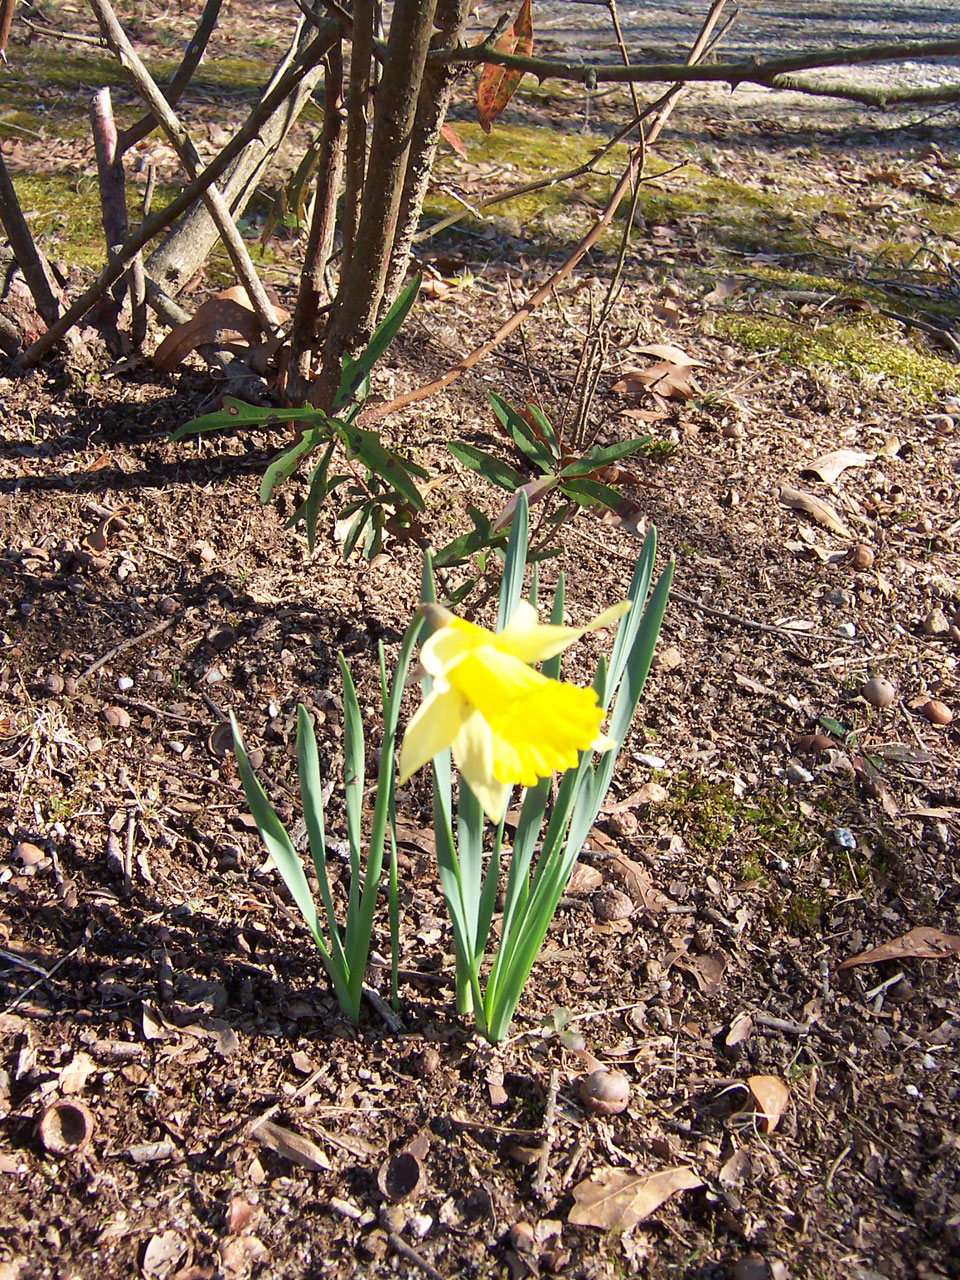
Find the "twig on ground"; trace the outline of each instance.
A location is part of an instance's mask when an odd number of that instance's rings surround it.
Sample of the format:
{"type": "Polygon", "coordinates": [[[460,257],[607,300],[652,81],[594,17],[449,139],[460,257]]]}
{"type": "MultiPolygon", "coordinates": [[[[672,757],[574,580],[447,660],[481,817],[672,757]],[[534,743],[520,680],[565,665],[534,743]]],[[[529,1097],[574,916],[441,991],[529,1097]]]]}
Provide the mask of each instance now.
{"type": "Polygon", "coordinates": [[[13,1001],[3,1008],[0,1013],[10,1013],[35,990],[46,982],[52,979],[57,972],[80,952],[83,948],[103,931],[103,925],[87,938],[86,937],[39,978],[15,997],[13,1001]]]}
{"type": "Polygon", "coordinates": [[[394,1232],[389,1232],[388,1239],[395,1252],[420,1269],[431,1280],[447,1280],[443,1275],[398,1235],[394,1232]]]}
{"type": "Polygon", "coordinates": [[[376,991],[365,983],[362,988],[363,996],[371,1006],[380,1016],[386,1024],[390,1031],[396,1033],[404,1030],[404,1025],[402,1021],[376,991]]]}
{"type": "Polygon", "coordinates": [[[127,638],[99,657],[92,663],[77,677],[78,682],[87,679],[102,666],[127,649],[141,642],[161,633],[183,617],[185,611],[181,610],[161,622],[143,632],[127,638]]]}
{"type": "Polygon", "coordinates": [[[555,1125],[560,1073],[555,1067],[551,1072],[544,1111],[543,1134],[539,1152],[536,1171],[532,1183],[532,1189],[541,1201],[546,1200],[546,1186],[551,1154],[555,1139],[555,1125]]]}

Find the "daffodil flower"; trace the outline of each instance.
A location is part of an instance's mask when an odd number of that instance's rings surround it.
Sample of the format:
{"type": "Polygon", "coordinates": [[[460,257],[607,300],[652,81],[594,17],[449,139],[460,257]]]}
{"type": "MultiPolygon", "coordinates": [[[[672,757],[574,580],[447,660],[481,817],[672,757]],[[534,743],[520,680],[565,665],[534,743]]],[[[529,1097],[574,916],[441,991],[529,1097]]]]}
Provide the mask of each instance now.
{"type": "Polygon", "coordinates": [[[421,610],[435,630],[421,650],[421,665],[433,679],[433,687],[408,726],[401,748],[399,768],[401,785],[434,756],[449,747],[458,770],[492,822],[501,821],[512,785],[535,786],[538,780],[577,765],[579,751],[609,749],[614,744],[599,732],[604,713],[594,691],[545,677],[531,665],[552,658],[588,632],[612,623],[630,608],[628,601],[612,606],[581,628],[539,624],[535,608],[521,601],[505,629],[497,634],[458,618],[440,605],[421,605],[421,610]]]}

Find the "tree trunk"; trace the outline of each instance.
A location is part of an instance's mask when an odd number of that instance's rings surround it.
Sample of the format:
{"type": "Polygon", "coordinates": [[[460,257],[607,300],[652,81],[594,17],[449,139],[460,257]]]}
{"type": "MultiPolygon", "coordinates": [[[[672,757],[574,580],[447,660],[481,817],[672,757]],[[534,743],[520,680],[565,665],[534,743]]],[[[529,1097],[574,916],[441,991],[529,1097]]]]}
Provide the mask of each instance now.
{"type": "MultiPolygon", "coordinates": [[[[381,315],[394,302],[404,282],[414,237],[417,231],[431,175],[440,133],[459,72],[449,67],[427,67],[421,87],[398,219],[398,227],[392,251],[381,308],[381,315]]],[[[460,42],[466,25],[470,0],[439,0],[435,25],[438,29],[431,42],[431,49],[454,49],[460,42]]]]}
{"type": "Polygon", "coordinates": [[[311,392],[311,402],[328,408],[338,387],[341,361],[345,353],[363,343],[373,331],[383,295],[387,269],[394,240],[413,127],[437,0],[396,0],[381,81],[376,94],[374,120],[360,220],[352,259],[341,280],[323,350],[321,375],[311,392]]]}

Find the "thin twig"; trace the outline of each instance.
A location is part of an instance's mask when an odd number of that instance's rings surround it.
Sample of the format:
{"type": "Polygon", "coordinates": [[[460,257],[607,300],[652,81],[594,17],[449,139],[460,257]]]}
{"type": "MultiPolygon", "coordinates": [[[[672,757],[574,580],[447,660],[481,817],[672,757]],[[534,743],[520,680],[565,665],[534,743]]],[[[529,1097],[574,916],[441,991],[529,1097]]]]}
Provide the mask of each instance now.
{"type": "Polygon", "coordinates": [[[396,1233],[391,1231],[387,1237],[391,1245],[398,1254],[417,1267],[431,1280],[447,1280],[444,1276],[396,1233]]]}
{"type": "Polygon", "coordinates": [[[26,988],[9,1004],[0,1012],[5,1013],[11,1012],[36,989],[51,979],[57,972],[80,952],[83,948],[103,931],[102,925],[90,937],[86,937],[69,952],[62,957],[52,968],[45,972],[44,977],[38,979],[26,988]]]}
{"type": "Polygon", "coordinates": [[[549,1168],[550,1158],[555,1139],[554,1131],[559,1087],[559,1072],[555,1067],[551,1072],[544,1112],[542,1141],[540,1145],[536,1171],[532,1183],[533,1192],[543,1201],[546,1197],[546,1184],[549,1168]]]}
{"type": "Polygon", "coordinates": [[[128,638],[116,645],[93,662],[77,677],[78,682],[87,679],[102,666],[124,651],[161,633],[180,620],[184,613],[182,609],[162,622],[142,632],[128,638]]]}

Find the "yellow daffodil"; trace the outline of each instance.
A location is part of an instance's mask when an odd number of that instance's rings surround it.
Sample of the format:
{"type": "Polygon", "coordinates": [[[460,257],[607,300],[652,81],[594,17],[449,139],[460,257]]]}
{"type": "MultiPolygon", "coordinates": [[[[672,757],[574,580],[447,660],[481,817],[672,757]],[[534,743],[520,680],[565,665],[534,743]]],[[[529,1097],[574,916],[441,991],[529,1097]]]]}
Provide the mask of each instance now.
{"type": "Polygon", "coordinates": [[[578,752],[589,749],[604,750],[614,745],[599,732],[604,713],[593,691],[545,677],[531,665],[552,658],[587,632],[612,623],[630,608],[626,601],[606,610],[582,628],[538,624],[536,610],[526,602],[519,604],[506,628],[497,634],[458,618],[440,605],[423,605],[422,611],[435,630],[421,650],[422,667],[433,679],[433,688],[409,724],[400,750],[400,784],[440,752],[451,747],[456,766],[492,822],[501,821],[512,785],[533,786],[541,778],[578,765],[578,752]]]}

